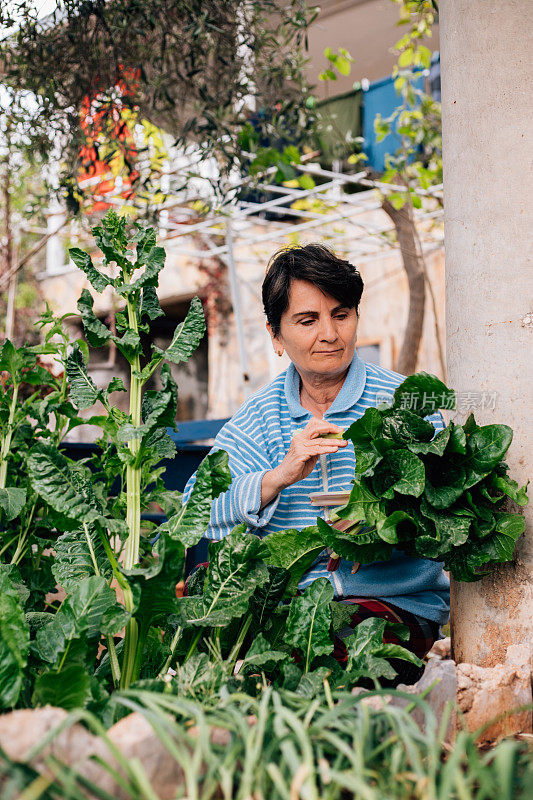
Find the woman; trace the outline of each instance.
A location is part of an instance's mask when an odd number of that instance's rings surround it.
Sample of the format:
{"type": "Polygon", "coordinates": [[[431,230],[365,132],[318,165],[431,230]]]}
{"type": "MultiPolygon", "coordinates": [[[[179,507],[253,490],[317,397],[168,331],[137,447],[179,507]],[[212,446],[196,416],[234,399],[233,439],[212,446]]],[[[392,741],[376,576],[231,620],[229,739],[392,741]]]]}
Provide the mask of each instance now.
{"type": "MultiPolygon", "coordinates": [[[[316,524],[317,508],[310,505],[309,494],[324,489],[319,456],[325,456],[328,491],[349,491],[356,459],[352,442],[322,438],[325,433],[342,432],[364,413],[366,408],[377,405],[403,381],[404,376],[361,360],[355,350],[358,320],[358,308],[364,284],[356,268],[318,243],[279,251],[271,261],[262,288],[263,303],[273,347],[280,357],[285,351],[292,362],[287,370],[249,398],[217,435],[214,448],[227,450],[233,480],[229,490],[214,501],[206,537],[220,541],[237,523],[247,523],[248,530],[258,535],[316,524]]],[[[447,621],[449,613],[449,583],[439,564],[395,553],[390,562],[373,562],[352,574],[352,563],[342,560],[334,571],[324,550],[298,584],[300,591],[321,576],[331,580],[337,601],[359,605],[350,625],[337,636],[334,654],[341,664],[347,658],[343,640],[364,617],[377,616],[408,625],[411,639],[403,644],[422,658],[439,635],[439,626],[447,621]]],[[[397,661],[398,681],[413,682],[420,672],[405,662],[397,661]]],[[[445,425],[439,413],[428,418],[438,431],[445,425]]],[[[196,476],[192,476],[185,489],[184,500],[188,497],[196,476]]]]}

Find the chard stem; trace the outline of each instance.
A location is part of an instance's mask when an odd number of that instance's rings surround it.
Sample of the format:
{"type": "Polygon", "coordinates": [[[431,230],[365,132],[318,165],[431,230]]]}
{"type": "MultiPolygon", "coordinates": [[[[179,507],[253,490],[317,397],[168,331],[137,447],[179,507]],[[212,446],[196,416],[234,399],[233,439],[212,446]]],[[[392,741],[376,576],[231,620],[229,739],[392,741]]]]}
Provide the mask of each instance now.
{"type": "Polygon", "coordinates": [[[175,632],[171,642],[170,649],[170,653],[168,657],[159,671],[159,676],[162,677],[166,674],[172,662],[173,655],[180,637],[183,629],[182,626],[178,626],[175,632]]]}
{"type": "MultiPolygon", "coordinates": [[[[126,518],[129,533],[124,552],[124,566],[126,570],[131,570],[136,566],[139,560],[141,501],[140,495],[141,475],[141,468],[138,462],[138,456],[140,448],[140,440],[134,437],[128,444],[133,462],[127,465],[126,474],[127,511],[126,518]]],[[[139,632],[136,620],[130,619],[126,626],[124,649],[124,656],[121,674],[121,689],[127,689],[134,678],[135,667],[138,660],[137,650],[139,643],[139,632]]],[[[137,352],[130,363],[130,417],[132,425],[137,429],[141,424],[141,403],[140,358],[137,352]]],[[[130,329],[138,333],[138,324],[136,308],[132,300],[128,299],[127,304],[128,320],[130,329]]],[[[124,591],[125,606],[128,611],[133,612],[133,598],[130,587],[124,591]]]]}
{"type": "Polygon", "coordinates": [[[114,640],[112,635],[107,635],[107,645],[111,668],[112,676],[115,687],[119,686],[121,678],[121,672],[119,664],[114,640]]]}
{"type": "Polygon", "coordinates": [[[195,637],[188,650],[183,663],[185,663],[195,651],[196,647],[202,632],[201,628],[195,636],[195,637]]]}
{"type": "Polygon", "coordinates": [[[9,412],[6,434],[0,449],[0,488],[5,488],[7,472],[7,457],[10,450],[16,406],[18,397],[19,383],[13,381],[13,394],[9,412]]]}

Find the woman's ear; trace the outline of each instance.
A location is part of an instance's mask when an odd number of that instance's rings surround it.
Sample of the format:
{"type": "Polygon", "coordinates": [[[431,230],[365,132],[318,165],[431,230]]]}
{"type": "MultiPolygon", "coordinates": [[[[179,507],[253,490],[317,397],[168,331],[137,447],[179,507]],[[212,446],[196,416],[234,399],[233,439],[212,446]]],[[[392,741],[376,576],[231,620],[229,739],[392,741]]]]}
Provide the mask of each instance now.
{"type": "Polygon", "coordinates": [[[266,325],[267,330],[271,337],[272,342],[274,350],[278,356],[282,357],[284,349],[277,337],[273,332],[272,328],[269,322],[267,322],[266,325]]]}

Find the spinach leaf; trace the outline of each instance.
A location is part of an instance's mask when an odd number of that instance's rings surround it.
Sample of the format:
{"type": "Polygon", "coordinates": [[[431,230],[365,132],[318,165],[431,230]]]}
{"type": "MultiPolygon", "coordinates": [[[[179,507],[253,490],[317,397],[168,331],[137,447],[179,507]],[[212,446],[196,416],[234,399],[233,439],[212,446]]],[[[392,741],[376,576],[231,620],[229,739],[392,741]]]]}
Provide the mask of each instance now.
{"type": "Polygon", "coordinates": [[[331,583],[325,578],[318,578],[309,585],[301,596],[293,598],[290,607],[285,638],[285,642],[300,651],[303,659],[305,674],[311,669],[313,660],[318,656],[330,654],[333,649],[333,643],[329,634],[331,623],[331,613],[330,606],[334,593],[331,583]]]}

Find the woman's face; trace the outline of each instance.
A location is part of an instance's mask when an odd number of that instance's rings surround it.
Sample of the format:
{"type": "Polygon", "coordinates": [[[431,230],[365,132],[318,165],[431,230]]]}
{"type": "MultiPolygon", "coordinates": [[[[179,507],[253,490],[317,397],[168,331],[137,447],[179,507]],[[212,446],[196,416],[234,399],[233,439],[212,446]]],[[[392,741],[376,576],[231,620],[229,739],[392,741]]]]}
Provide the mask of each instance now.
{"type": "Polygon", "coordinates": [[[282,316],[279,336],[274,336],[268,322],[267,327],[272,338],[275,350],[283,348],[299,372],[329,375],[341,373],[348,368],[354,356],[358,319],[355,309],[344,306],[335,298],[322,292],[318,287],[307,281],[294,279],[291,284],[288,307],[282,316]]]}

